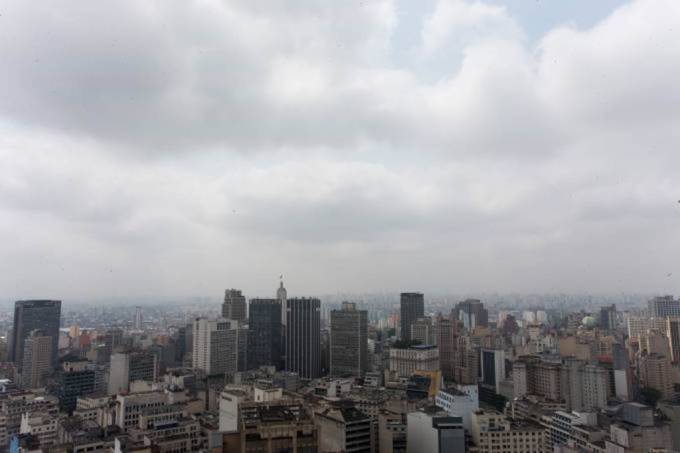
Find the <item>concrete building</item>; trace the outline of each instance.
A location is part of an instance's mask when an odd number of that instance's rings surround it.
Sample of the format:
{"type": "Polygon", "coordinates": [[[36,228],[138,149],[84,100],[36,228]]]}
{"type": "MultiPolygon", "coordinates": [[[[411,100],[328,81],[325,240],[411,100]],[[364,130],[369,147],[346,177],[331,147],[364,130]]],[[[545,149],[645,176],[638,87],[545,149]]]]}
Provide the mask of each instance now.
{"type": "Polygon", "coordinates": [[[434,328],[431,317],[422,317],[417,319],[411,323],[411,337],[412,341],[416,341],[421,344],[428,345],[435,345],[436,342],[434,328]]]}
{"type": "Polygon", "coordinates": [[[506,379],[506,374],[505,351],[501,349],[494,349],[482,348],[480,355],[481,364],[480,369],[480,383],[494,389],[495,393],[500,393],[500,386],[502,381],[506,379]]]}
{"type": "Polygon", "coordinates": [[[435,407],[429,407],[407,414],[407,453],[462,453],[466,451],[465,438],[465,431],[460,417],[453,417],[435,407]]]}
{"type": "Polygon", "coordinates": [[[357,310],[354,303],[343,302],[341,310],[331,310],[330,345],[330,376],[363,376],[368,368],[368,340],[367,336],[368,314],[366,310],[357,310]]]}
{"type": "Polygon", "coordinates": [[[249,369],[256,369],[262,366],[273,366],[280,368],[282,359],[281,344],[282,333],[281,314],[281,303],[276,299],[251,299],[249,312],[248,345],[247,344],[249,369]]]}
{"type": "Polygon", "coordinates": [[[407,341],[411,341],[411,325],[415,320],[424,316],[424,297],[422,293],[417,293],[401,293],[400,298],[400,339],[407,341]]]}
{"type": "Polygon", "coordinates": [[[667,321],[666,328],[666,337],[668,338],[671,356],[670,357],[673,363],[680,363],[680,316],[675,316],[673,317],[669,317],[665,320],[667,321]]]}
{"type": "Polygon", "coordinates": [[[479,453],[494,453],[498,452],[509,453],[541,453],[545,451],[543,445],[544,429],[540,425],[527,421],[514,421],[499,413],[476,410],[471,417],[472,427],[470,431],[475,447],[475,451],[479,453]]]}
{"type": "Polygon", "coordinates": [[[622,419],[610,425],[610,438],[605,441],[607,453],[644,453],[652,451],[672,451],[673,442],[670,424],[665,422],[655,422],[653,408],[637,403],[625,403],[623,407],[623,415],[622,419]]]}
{"type": "Polygon", "coordinates": [[[512,378],[514,386],[513,395],[516,398],[520,398],[526,395],[537,395],[553,401],[557,401],[561,398],[560,391],[560,383],[561,365],[557,363],[548,363],[535,356],[524,356],[513,362],[512,373],[512,378]]]}
{"type": "Polygon", "coordinates": [[[222,432],[237,432],[239,428],[239,405],[245,401],[249,401],[252,400],[247,392],[244,388],[236,386],[228,386],[220,393],[219,406],[219,430],[222,432]]]}
{"type": "Polygon", "coordinates": [[[572,411],[586,411],[598,408],[604,408],[607,404],[607,398],[609,390],[609,383],[607,371],[599,366],[587,364],[579,360],[571,358],[567,358],[563,360],[560,378],[561,391],[560,394],[567,404],[568,409],[572,411]]]}
{"type": "Polygon", "coordinates": [[[613,305],[603,307],[600,309],[599,324],[600,328],[604,330],[609,331],[616,329],[616,304],[611,304],[613,305]]]}
{"type": "Polygon", "coordinates": [[[637,339],[649,330],[653,330],[665,333],[667,329],[666,318],[637,316],[629,316],[626,320],[629,337],[637,339]]]}
{"type": "Polygon", "coordinates": [[[426,345],[419,345],[406,348],[391,348],[389,352],[389,370],[395,372],[400,376],[409,377],[417,371],[434,371],[438,370],[439,364],[439,355],[437,347],[426,345]]]}
{"type": "Polygon", "coordinates": [[[26,300],[15,302],[14,318],[8,359],[16,364],[21,371],[24,348],[24,342],[33,330],[38,330],[42,331],[44,335],[52,339],[52,366],[56,366],[58,354],[58,346],[61,310],[61,301],[55,300],[26,300]]]}
{"type": "Polygon", "coordinates": [[[315,298],[292,298],[287,300],[286,345],[286,371],[295,372],[302,378],[307,379],[318,378],[321,374],[321,333],[320,300],[315,298]]]}
{"type": "Polygon", "coordinates": [[[664,399],[670,398],[673,394],[672,368],[669,358],[656,354],[647,354],[641,356],[639,360],[639,366],[640,380],[644,386],[653,388],[661,392],[664,399]]]}
{"type": "Polygon", "coordinates": [[[467,386],[461,386],[462,390],[457,389],[453,387],[446,390],[440,390],[435,397],[435,404],[443,410],[449,415],[453,417],[461,417],[464,428],[469,431],[472,427],[471,422],[471,414],[479,409],[479,398],[476,386],[472,391],[464,391],[467,386]]]}
{"type": "Polygon", "coordinates": [[[247,315],[246,311],[247,309],[245,296],[242,294],[241,290],[233,289],[227,289],[225,292],[224,301],[222,307],[222,318],[233,320],[243,323],[246,319],[247,315]]]}
{"type": "Polygon", "coordinates": [[[129,391],[131,383],[137,381],[154,381],[158,375],[158,356],[149,351],[131,351],[129,352],[119,352],[111,355],[108,389],[108,395],[114,395],[121,392],[125,392],[129,391]]]}
{"type": "Polygon", "coordinates": [[[193,323],[193,368],[203,370],[207,375],[215,374],[232,373],[238,371],[239,345],[239,323],[235,320],[222,318],[217,320],[212,320],[204,318],[196,318],[193,323]]]}
{"type": "MultiPolygon", "coordinates": [[[[313,452],[319,451],[318,429],[302,401],[292,400],[279,400],[281,401],[262,403],[246,402],[241,405],[240,441],[239,445],[241,453],[255,453],[276,451],[313,452]]],[[[240,451],[228,448],[223,451],[240,451]]]]}
{"type": "Polygon", "coordinates": [[[318,428],[319,438],[319,450],[331,452],[362,453],[369,453],[373,451],[371,439],[372,420],[369,416],[353,407],[331,407],[315,413],[314,419],[318,428]]]}
{"type": "Polygon", "coordinates": [[[76,409],[77,398],[91,393],[95,391],[97,373],[94,365],[87,361],[82,361],[64,362],[58,376],[58,393],[60,410],[64,412],[69,413],[76,409]]]}
{"type": "Polygon", "coordinates": [[[395,412],[387,410],[382,410],[378,415],[378,425],[379,453],[407,453],[407,418],[405,413],[401,412],[395,412]]]}
{"type": "Polygon", "coordinates": [[[546,428],[545,443],[545,451],[567,452],[568,451],[602,453],[604,450],[602,446],[607,436],[607,431],[597,425],[597,413],[556,411],[550,415],[546,415],[542,417],[542,424],[546,428]]]}
{"type": "Polygon", "coordinates": [[[40,330],[33,330],[24,342],[23,363],[21,373],[21,384],[23,388],[28,389],[41,387],[45,385],[47,378],[52,371],[52,352],[53,342],[51,337],[47,336],[40,330]]]}

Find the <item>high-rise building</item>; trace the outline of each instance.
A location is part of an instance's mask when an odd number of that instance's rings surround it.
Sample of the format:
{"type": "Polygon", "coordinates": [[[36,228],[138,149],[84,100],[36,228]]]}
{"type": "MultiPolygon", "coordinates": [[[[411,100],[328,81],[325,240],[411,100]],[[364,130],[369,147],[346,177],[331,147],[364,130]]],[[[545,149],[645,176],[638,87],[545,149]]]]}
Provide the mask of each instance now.
{"type": "Polygon", "coordinates": [[[25,300],[15,302],[14,319],[10,355],[9,359],[12,361],[21,369],[24,350],[24,342],[33,330],[38,330],[42,331],[43,335],[51,338],[52,342],[51,358],[53,367],[57,364],[59,332],[61,312],[61,301],[55,300],[25,300]]]}
{"type": "Polygon", "coordinates": [[[533,356],[524,356],[512,363],[512,371],[514,390],[513,397],[518,398],[528,395],[536,395],[552,401],[559,401],[561,397],[560,394],[560,385],[561,365],[558,363],[544,362],[540,358],[533,356]]]}
{"type": "Polygon", "coordinates": [[[680,316],[680,300],[674,300],[673,295],[667,295],[665,296],[661,296],[655,297],[648,302],[649,313],[650,317],[657,317],[664,318],[668,316],[680,316]]]}
{"type": "MultiPolygon", "coordinates": [[[[282,326],[286,326],[286,309],[287,295],[287,291],[283,283],[282,277],[281,276],[280,285],[276,292],[276,298],[279,302],[281,307],[281,322],[282,326]]],[[[284,330],[281,335],[285,334],[284,330]]]]}
{"type": "Polygon", "coordinates": [[[457,321],[453,315],[445,318],[440,312],[437,316],[435,324],[436,337],[436,343],[439,349],[440,366],[443,376],[447,379],[454,379],[456,361],[457,341],[457,321]]]}
{"type": "Polygon", "coordinates": [[[567,409],[573,411],[589,411],[594,409],[606,407],[609,390],[609,382],[607,370],[599,366],[586,364],[582,361],[574,358],[565,358],[563,360],[560,378],[560,383],[561,387],[560,394],[567,404],[567,409]]]}
{"type": "Polygon", "coordinates": [[[286,371],[297,372],[301,378],[311,379],[319,377],[321,372],[320,305],[320,300],[315,298],[292,298],[287,300],[286,343],[286,371]]]}
{"type": "Polygon", "coordinates": [[[77,398],[88,394],[95,391],[96,385],[96,371],[91,363],[85,360],[78,360],[80,361],[64,362],[57,380],[57,395],[59,399],[59,405],[61,410],[70,414],[76,408],[77,398]]]}
{"type": "Polygon", "coordinates": [[[244,322],[246,319],[246,299],[241,290],[231,289],[227,289],[225,292],[224,302],[222,308],[222,317],[240,322],[244,322]]]}
{"type": "Polygon", "coordinates": [[[459,303],[458,303],[455,309],[458,315],[458,319],[462,322],[464,327],[468,330],[473,331],[477,326],[488,327],[488,312],[481,301],[476,299],[467,299],[459,303]]]}
{"type": "Polygon", "coordinates": [[[612,303],[612,305],[600,308],[600,316],[599,320],[600,328],[607,330],[614,330],[616,327],[616,305],[612,303]]]}
{"type": "Polygon", "coordinates": [[[648,354],[640,357],[639,365],[640,369],[640,379],[644,386],[653,388],[659,391],[665,400],[673,396],[673,391],[672,368],[669,358],[656,354],[648,354]]]}
{"type": "Polygon", "coordinates": [[[238,371],[239,346],[238,342],[239,330],[238,321],[224,318],[215,320],[204,318],[196,318],[193,323],[193,368],[202,370],[209,375],[213,374],[232,373],[238,371]]]}
{"type": "Polygon", "coordinates": [[[389,351],[389,369],[402,377],[409,377],[417,371],[437,371],[439,368],[439,351],[435,346],[429,345],[418,345],[405,348],[392,347],[389,351]]]}
{"type": "Polygon", "coordinates": [[[279,367],[281,360],[281,332],[282,328],[281,321],[281,305],[278,299],[250,299],[249,316],[248,360],[249,364],[248,368],[253,369],[263,366],[274,366],[279,367]]]}
{"type": "Polygon", "coordinates": [[[127,352],[116,352],[111,355],[108,388],[108,394],[114,395],[120,392],[127,392],[131,382],[138,381],[152,381],[157,378],[159,369],[158,356],[150,351],[129,351],[127,352]]]}
{"type": "Polygon", "coordinates": [[[143,328],[143,321],[142,308],[139,306],[136,307],[135,316],[135,329],[138,330],[142,330],[143,328]]]}
{"type": "Polygon", "coordinates": [[[424,297],[422,293],[401,293],[400,298],[400,319],[401,331],[400,335],[402,340],[411,341],[411,325],[416,319],[424,317],[424,297]]]}
{"type": "Polygon", "coordinates": [[[52,372],[52,338],[43,334],[41,330],[33,330],[24,342],[23,364],[21,374],[21,379],[22,387],[27,389],[41,387],[45,384],[47,376],[52,372]]]}
{"type": "Polygon", "coordinates": [[[480,356],[481,363],[480,370],[480,382],[488,387],[493,389],[496,393],[500,393],[500,382],[506,379],[506,374],[505,351],[501,349],[494,349],[482,348],[480,356]]]}
{"type": "Polygon", "coordinates": [[[363,376],[368,367],[368,338],[367,333],[368,315],[366,310],[357,310],[354,303],[343,302],[341,310],[332,310],[331,315],[330,340],[330,375],[335,376],[363,376]]]}

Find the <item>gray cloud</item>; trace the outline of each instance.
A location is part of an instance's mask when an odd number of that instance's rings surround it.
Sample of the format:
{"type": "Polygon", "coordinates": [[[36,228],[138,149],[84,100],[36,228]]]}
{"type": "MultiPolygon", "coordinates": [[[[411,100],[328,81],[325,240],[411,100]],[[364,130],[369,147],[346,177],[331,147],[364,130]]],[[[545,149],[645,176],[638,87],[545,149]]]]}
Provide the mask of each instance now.
{"type": "Polygon", "coordinates": [[[0,51],[5,69],[0,74],[0,233],[13,239],[0,252],[0,294],[17,297],[37,295],[217,294],[223,286],[239,286],[259,294],[282,272],[297,281],[300,291],[366,290],[420,287],[426,290],[677,291],[680,286],[664,277],[674,269],[680,214],[677,166],[679,100],[674,86],[680,75],[677,2],[634,1],[585,31],[561,26],[536,43],[528,41],[518,20],[501,8],[453,0],[442,0],[422,25],[421,42],[409,49],[396,48],[393,37],[405,20],[392,1],[374,2],[166,2],[155,4],[119,1],[115,9],[72,2],[8,2],[0,19],[0,51]]]}

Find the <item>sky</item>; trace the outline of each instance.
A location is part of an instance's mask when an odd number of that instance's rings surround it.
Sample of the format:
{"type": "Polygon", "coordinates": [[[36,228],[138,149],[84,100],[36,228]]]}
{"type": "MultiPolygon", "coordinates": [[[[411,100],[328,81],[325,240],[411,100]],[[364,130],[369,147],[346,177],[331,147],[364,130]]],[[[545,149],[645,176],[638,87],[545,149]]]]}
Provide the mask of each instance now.
{"type": "Polygon", "coordinates": [[[680,292],[680,190],[680,3],[676,0],[592,1],[334,0],[180,0],[96,2],[4,0],[0,12],[0,299],[220,295],[225,288],[242,288],[248,297],[272,295],[282,274],[291,295],[389,291],[460,292],[680,292]]]}

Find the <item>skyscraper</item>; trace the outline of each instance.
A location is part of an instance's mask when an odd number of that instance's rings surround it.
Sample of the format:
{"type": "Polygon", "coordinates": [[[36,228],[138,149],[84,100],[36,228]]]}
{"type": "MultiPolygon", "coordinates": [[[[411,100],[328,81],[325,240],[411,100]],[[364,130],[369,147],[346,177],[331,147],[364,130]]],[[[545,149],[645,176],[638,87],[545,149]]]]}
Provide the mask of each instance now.
{"type": "Polygon", "coordinates": [[[424,298],[422,293],[401,293],[400,298],[400,319],[401,331],[400,335],[402,340],[411,341],[411,325],[415,320],[424,316],[424,298]]]}
{"type": "Polygon", "coordinates": [[[195,318],[193,325],[193,368],[203,370],[208,375],[212,374],[231,373],[238,371],[238,336],[239,330],[237,321],[229,319],[210,320],[205,318],[195,318]]]}
{"type": "Polygon", "coordinates": [[[367,369],[368,363],[368,339],[367,335],[368,315],[366,310],[357,310],[354,303],[343,302],[341,310],[335,310],[331,311],[330,342],[330,376],[363,376],[367,369]]]}
{"type": "Polygon", "coordinates": [[[235,320],[239,322],[244,322],[246,319],[246,298],[242,294],[241,290],[231,289],[227,289],[225,292],[224,302],[222,308],[222,316],[223,318],[235,320]]]}
{"type": "Polygon", "coordinates": [[[55,300],[24,300],[15,302],[14,321],[12,335],[12,346],[9,359],[21,368],[24,350],[24,344],[26,339],[32,331],[37,330],[42,331],[43,335],[51,338],[52,342],[51,357],[52,366],[56,365],[58,354],[58,345],[60,321],[61,309],[61,301],[55,300]]]}
{"type": "Polygon", "coordinates": [[[611,304],[613,305],[602,307],[600,310],[600,316],[599,321],[600,327],[604,330],[611,330],[615,329],[616,325],[616,304],[611,304]]]}
{"type": "Polygon", "coordinates": [[[135,329],[138,330],[142,330],[143,326],[143,321],[142,308],[138,306],[136,307],[135,318],[135,329]]]}
{"type": "MultiPolygon", "coordinates": [[[[276,292],[276,297],[280,304],[281,308],[281,322],[282,326],[286,326],[286,311],[287,291],[283,283],[282,277],[281,276],[280,285],[276,292]]],[[[284,330],[281,335],[285,334],[284,330]]]]}
{"type": "Polygon", "coordinates": [[[488,312],[481,301],[476,299],[467,299],[461,302],[455,307],[458,314],[458,319],[463,322],[463,326],[470,331],[479,326],[485,327],[488,326],[488,312]]]}
{"type": "Polygon", "coordinates": [[[457,322],[452,311],[450,317],[444,317],[440,312],[436,319],[436,326],[435,330],[437,338],[436,343],[439,349],[440,364],[440,368],[444,377],[448,379],[453,379],[456,364],[457,322]]]}
{"type": "Polygon", "coordinates": [[[315,298],[293,298],[287,300],[286,335],[286,370],[298,373],[301,378],[312,379],[320,376],[320,300],[315,298]]]}
{"type": "Polygon", "coordinates": [[[279,368],[281,360],[281,332],[282,328],[281,321],[281,305],[278,299],[251,299],[249,311],[249,328],[248,353],[249,369],[254,369],[263,366],[273,365],[279,368]]]}

